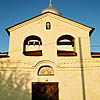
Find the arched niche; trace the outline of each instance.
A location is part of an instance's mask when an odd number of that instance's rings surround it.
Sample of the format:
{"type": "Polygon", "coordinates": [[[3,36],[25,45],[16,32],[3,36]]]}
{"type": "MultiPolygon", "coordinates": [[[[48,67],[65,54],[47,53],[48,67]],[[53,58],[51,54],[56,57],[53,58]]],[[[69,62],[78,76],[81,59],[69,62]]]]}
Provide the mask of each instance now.
{"type": "Polygon", "coordinates": [[[51,23],[50,22],[46,22],[46,29],[49,30],[51,29],[51,23]]]}
{"type": "Polygon", "coordinates": [[[44,65],[40,67],[38,71],[38,76],[54,76],[54,70],[51,66],[47,65],[44,65]]]}

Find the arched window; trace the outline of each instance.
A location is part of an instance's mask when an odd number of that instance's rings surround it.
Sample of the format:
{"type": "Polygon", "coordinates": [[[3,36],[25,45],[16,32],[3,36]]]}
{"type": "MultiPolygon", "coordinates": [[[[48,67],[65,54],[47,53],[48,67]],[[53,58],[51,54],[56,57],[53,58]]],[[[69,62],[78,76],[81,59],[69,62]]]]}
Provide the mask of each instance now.
{"type": "Polygon", "coordinates": [[[29,36],[24,40],[24,42],[23,51],[24,55],[29,56],[42,56],[42,47],[41,49],[42,45],[41,47],[42,43],[42,42],[40,38],[40,37],[33,35],[29,36]]]}
{"type": "Polygon", "coordinates": [[[64,35],[60,37],[59,37],[57,41],[57,55],[60,56],[76,56],[77,54],[75,51],[75,41],[74,37],[73,37],[69,35],[64,35]]]}
{"type": "Polygon", "coordinates": [[[40,67],[38,71],[38,75],[41,76],[53,76],[54,75],[54,71],[52,67],[47,65],[40,67]]]}
{"type": "Polygon", "coordinates": [[[46,28],[47,30],[51,29],[51,23],[50,22],[46,22],[46,28]]]}

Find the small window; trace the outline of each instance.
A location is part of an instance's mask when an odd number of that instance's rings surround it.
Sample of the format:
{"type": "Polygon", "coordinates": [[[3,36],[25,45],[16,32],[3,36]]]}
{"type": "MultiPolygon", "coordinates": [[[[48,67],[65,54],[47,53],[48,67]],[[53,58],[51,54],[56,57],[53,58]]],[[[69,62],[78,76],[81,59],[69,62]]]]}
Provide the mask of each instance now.
{"type": "Polygon", "coordinates": [[[47,65],[40,67],[38,71],[38,75],[41,76],[53,76],[54,75],[54,71],[52,67],[47,65]]]}
{"type": "Polygon", "coordinates": [[[24,55],[29,56],[42,56],[42,43],[41,39],[37,36],[31,35],[33,36],[29,36],[24,40],[24,44],[23,51],[24,55]]]}
{"type": "Polygon", "coordinates": [[[47,30],[51,29],[51,23],[50,22],[46,22],[46,28],[47,30]]]}

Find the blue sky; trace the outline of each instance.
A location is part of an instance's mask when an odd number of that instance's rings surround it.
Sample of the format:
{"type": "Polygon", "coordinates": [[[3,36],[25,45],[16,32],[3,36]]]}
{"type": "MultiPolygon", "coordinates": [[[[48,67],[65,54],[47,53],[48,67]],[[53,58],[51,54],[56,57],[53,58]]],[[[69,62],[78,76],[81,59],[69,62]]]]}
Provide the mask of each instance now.
{"type": "MultiPolygon", "coordinates": [[[[15,24],[23,21],[35,16],[39,14],[41,10],[47,7],[49,3],[49,0],[0,0],[0,52],[4,52],[8,51],[9,45],[9,37],[5,29],[15,24]]],[[[90,39],[91,43],[91,51],[100,51],[100,0],[52,0],[52,2],[53,6],[61,11],[62,15],[66,17],[82,23],[95,28],[95,30],[92,35],[90,39]]]]}

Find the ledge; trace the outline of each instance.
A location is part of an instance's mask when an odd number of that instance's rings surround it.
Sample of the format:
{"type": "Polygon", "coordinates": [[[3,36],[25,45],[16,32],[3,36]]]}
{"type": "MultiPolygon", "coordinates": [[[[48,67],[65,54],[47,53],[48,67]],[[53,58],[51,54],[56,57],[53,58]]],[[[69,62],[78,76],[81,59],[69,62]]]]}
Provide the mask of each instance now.
{"type": "Polygon", "coordinates": [[[0,51],[0,58],[4,58],[9,57],[8,54],[8,52],[5,52],[1,53],[0,51]]]}
{"type": "Polygon", "coordinates": [[[91,52],[91,56],[94,58],[100,58],[100,52],[91,52]]]}
{"type": "Polygon", "coordinates": [[[25,51],[22,53],[26,56],[42,56],[42,50],[38,50],[40,51],[25,51]]]}
{"type": "Polygon", "coordinates": [[[77,56],[77,53],[73,51],[65,51],[57,50],[57,55],[60,56],[77,56]]]}

